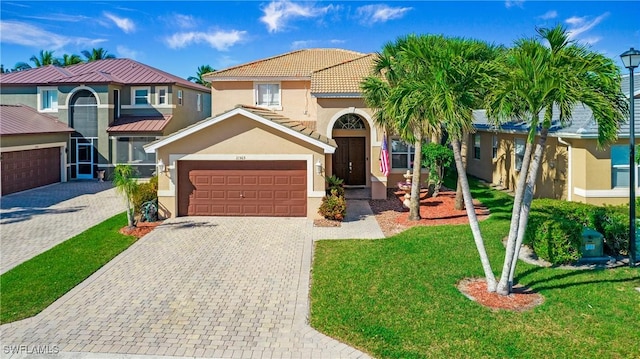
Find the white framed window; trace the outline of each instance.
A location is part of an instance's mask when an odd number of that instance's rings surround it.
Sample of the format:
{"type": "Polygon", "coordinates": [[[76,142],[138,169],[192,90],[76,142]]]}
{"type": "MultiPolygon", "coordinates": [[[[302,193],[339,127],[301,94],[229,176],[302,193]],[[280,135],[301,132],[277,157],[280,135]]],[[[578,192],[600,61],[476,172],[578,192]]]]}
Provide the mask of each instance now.
{"type": "Polygon", "coordinates": [[[58,111],[58,89],[55,87],[39,87],[38,90],[39,94],[38,95],[38,107],[39,111],[46,112],[54,112],[58,111]]]}
{"type": "Polygon", "coordinates": [[[150,87],[132,87],[131,91],[131,95],[132,105],[137,106],[147,106],[151,104],[150,97],[150,87]]]}
{"type": "Polygon", "coordinates": [[[182,106],[183,104],[183,91],[178,89],[177,94],[178,105],[182,106]]]}
{"type": "Polygon", "coordinates": [[[202,111],[202,94],[197,94],[197,110],[198,112],[202,111]]]}
{"type": "Polygon", "coordinates": [[[168,91],[167,87],[157,87],[155,88],[156,92],[156,104],[159,105],[164,105],[168,104],[168,97],[167,95],[168,91]]]}
{"type": "Polygon", "coordinates": [[[254,83],[254,91],[255,105],[257,106],[280,110],[282,109],[281,102],[281,88],[280,83],[254,83]]]}
{"type": "Polygon", "coordinates": [[[480,134],[474,134],[473,136],[474,144],[473,151],[473,155],[474,159],[480,159],[481,157],[481,138],[480,134]]]}
{"type": "Polygon", "coordinates": [[[525,145],[526,147],[525,139],[520,138],[516,138],[514,142],[515,147],[514,145],[515,151],[514,150],[515,162],[515,168],[516,172],[521,170],[525,152],[525,145]]]}
{"type": "Polygon", "coordinates": [[[150,164],[155,165],[155,153],[145,153],[143,146],[155,140],[157,137],[117,137],[115,149],[116,151],[115,157],[118,164],[150,164]]]}
{"type": "Polygon", "coordinates": [[[497,158],[498,148],[498,137],[495,135],[493,135],[492,138],[492,159],[496,159],[497,158]]]}
{"type": "MultiPolygon", "coordinates": [[[[611,185],[612,188],[629,188],[630,179],[629,176],[629,158],[630,152],[629,145],[611,145],[611,174],[612,172],[611,185]]],[[[633,165],[636,172],[636,185],[637,187],[638,175],[638,164],[633,165]]]]}
{"type": "MultiPolygon", "coordinates": [[[[413,145],[405,143],[405,142],[397,138],[392,138],[390,142],[391,168],[392,169],[412,170],[415,153],[415,148],[413,145]]],[[[420,167],[425,168],[424,165],[420,167]]]]}

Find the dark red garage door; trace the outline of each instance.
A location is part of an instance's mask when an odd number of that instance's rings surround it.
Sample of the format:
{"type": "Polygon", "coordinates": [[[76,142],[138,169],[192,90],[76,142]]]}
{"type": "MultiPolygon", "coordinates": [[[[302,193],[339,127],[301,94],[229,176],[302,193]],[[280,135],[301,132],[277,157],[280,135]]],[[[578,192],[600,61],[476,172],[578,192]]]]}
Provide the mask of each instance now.
{"type": "Polygon", "coordinates": [[[247,216],[302,217],[306,216],[307,193],[306,192],[306,161],[179,161],[178,166],[179,179],[178,190],[178,216],[247,216]]]}
{"type": "Polygon", "coordinates": [[[60,182],[61,176],[60,147],[8,152],[3,152],[1,164],[2,177],[1,193],[4,195],[50,184],[60,182]]]}

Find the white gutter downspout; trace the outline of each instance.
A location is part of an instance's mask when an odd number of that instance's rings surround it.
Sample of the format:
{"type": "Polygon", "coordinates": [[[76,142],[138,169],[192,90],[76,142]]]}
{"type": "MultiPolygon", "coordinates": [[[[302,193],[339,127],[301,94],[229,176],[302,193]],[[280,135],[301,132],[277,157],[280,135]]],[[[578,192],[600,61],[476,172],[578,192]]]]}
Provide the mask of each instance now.
{"type": "Polygon", "coordinates": [[[568,150],[567,157],[568,157],[568,161],[567,166],[568,166],[567,177],[567,199],[568,201],[572,201],[572,194],[573,190],[572,183],[572,145],[565,141],[560,137],[557,137],[559,143],[564,145],[567,146],[568,150]]]}

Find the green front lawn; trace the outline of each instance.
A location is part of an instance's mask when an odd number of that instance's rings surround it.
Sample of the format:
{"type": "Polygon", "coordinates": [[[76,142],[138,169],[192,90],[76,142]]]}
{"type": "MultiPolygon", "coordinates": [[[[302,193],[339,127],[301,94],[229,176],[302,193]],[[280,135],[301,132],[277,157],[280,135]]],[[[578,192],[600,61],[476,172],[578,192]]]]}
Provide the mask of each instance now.
{"type": "MultiPolygon", "coordinates": [[[[640,293],[633,288],[640,287],[640,270],[628,268],[583,271],[540,268],[519,262],[517,280],[543,295],[546,302],[532,310],[525,312],[492,311],[464,297],[455,286],[458,281],[468,277],[483,277],[482,269],[468,224],[456,226],[417,227],[390,238],[378,240],[323,241],[316,244],[311,291],[311,325],[321,331],[379,358],[506,358],[510,357],[539,358],[636,358],[640,352],[640,328],[637,320],[640,310],[640,293]]],[[[511,198],[499,192],[477,187],[473,195],[491,208],[493,216],[480,224],[496,275],[501,270],[504,250],[500,240],[508,233],[511,198]]]]}
{"type": "Polygon", "coordinates": [[[1,275],[0,280],[0,323],[6,323],[30,317],[40,312],[52,303],[88,277],[136,241],[135,237],[122,235],[118,232],[127,222],[126,214],[122,213],[111,218],[64,242],[1,275]]]}

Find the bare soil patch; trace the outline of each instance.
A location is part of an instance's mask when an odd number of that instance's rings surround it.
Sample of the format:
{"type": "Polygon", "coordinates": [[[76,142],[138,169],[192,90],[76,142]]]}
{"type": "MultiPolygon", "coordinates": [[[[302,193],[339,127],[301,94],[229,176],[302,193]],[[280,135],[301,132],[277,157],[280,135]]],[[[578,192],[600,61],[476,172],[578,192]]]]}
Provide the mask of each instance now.
{"type": "Polygon", "coordinates": [[[314,227],[341,227],[341,221],[322,218],[323,219],[315,219],[314,222],[314,227]]]}
{"type": "Polygon", "coordinates": [[[162,221],[157,221],[155,222],[138,222],[135,227],[130,227],[126,226],[120,229],[119,233],[126,235],[130,235],[134,236],[138,239],[151,232],[156,227],[162,223],[162,221]]]}
{"type": "Polygon", "coordinates": [[[512,293],[506,296],[500,295],[494,292],[487,292],[486,280],[478,278],[470,278],[462,280],[458,283],[457,288],[468,298],[480,304],[493,310],[506,310],[520,312],[529,310],[543,303],[545,298],[542,295],[522,286],[515,286],[512,293]]]}

